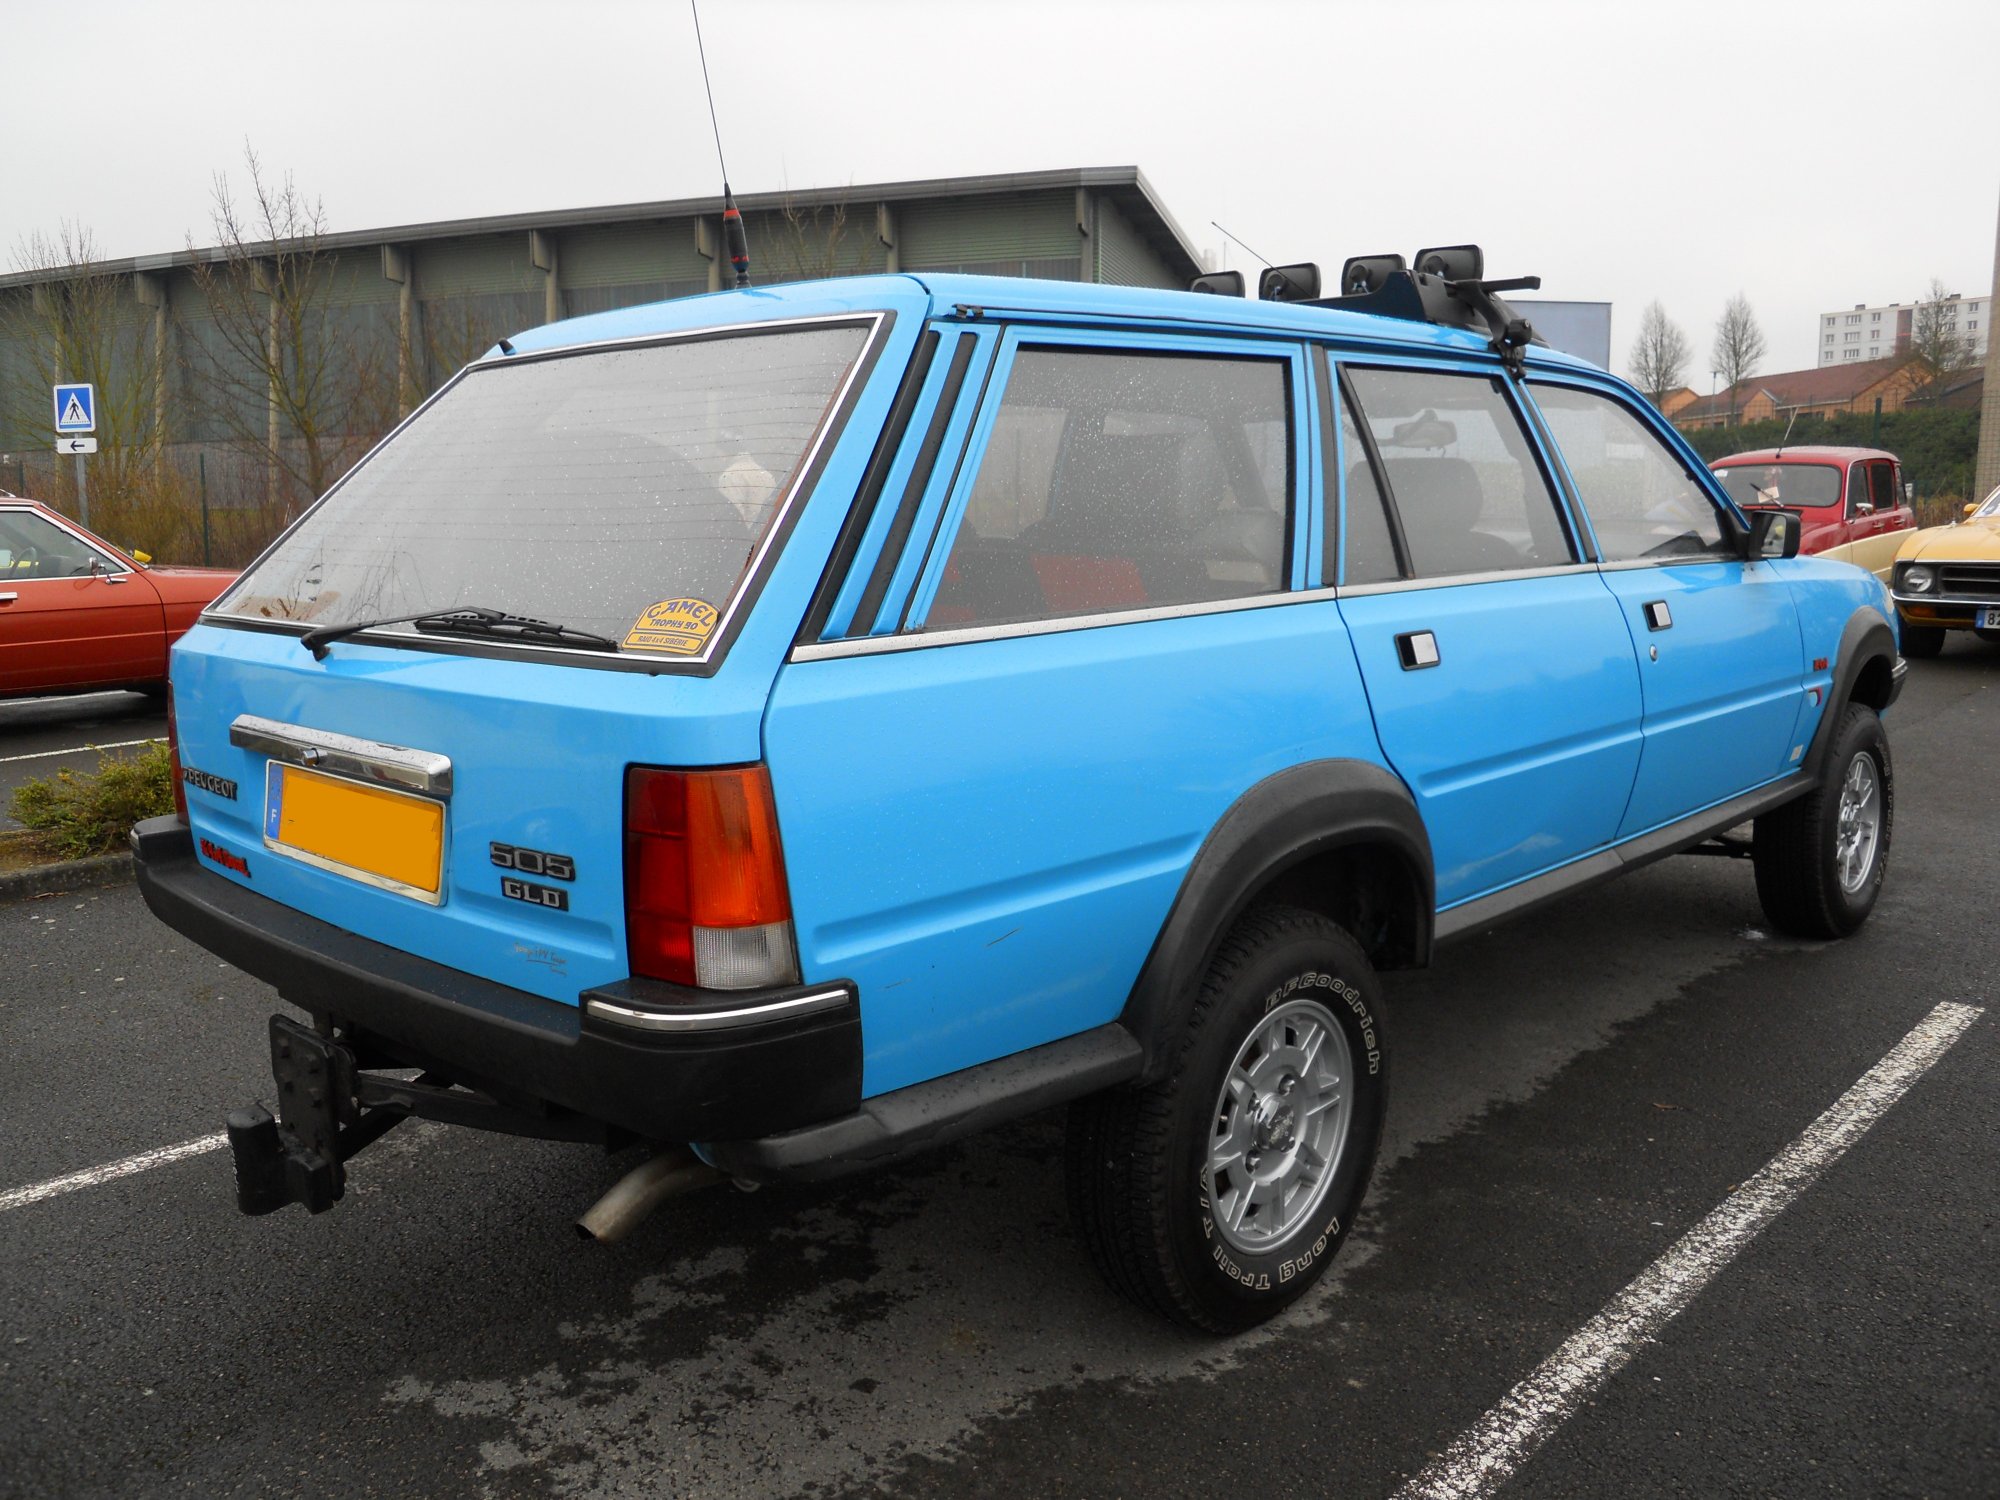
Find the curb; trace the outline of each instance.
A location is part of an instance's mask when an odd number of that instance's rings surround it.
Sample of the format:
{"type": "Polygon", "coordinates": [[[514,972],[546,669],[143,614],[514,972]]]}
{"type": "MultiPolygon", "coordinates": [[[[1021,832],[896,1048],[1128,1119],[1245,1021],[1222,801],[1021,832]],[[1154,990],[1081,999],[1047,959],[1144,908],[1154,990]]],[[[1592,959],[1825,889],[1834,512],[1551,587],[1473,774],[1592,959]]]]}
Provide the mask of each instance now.
{"type": "Polygon", "coordinates": [[[0,873],[0,904],[60,893],[129,883],[135,879],[135,861],[128,851],[0,873]]]}

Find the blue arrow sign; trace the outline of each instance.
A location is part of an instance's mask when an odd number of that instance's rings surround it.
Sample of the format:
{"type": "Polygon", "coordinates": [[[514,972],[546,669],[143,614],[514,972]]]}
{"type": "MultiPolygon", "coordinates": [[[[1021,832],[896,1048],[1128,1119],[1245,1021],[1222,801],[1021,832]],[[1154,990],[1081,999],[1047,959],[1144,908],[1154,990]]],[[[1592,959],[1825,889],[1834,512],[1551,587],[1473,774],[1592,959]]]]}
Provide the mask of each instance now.
{"type": "Polygon", "coordinates": [[[58,434],[94,432],[95,427],[94,404],[94,388],[92,384],[59,384],[54,387],[55,428],[58,434]]]}

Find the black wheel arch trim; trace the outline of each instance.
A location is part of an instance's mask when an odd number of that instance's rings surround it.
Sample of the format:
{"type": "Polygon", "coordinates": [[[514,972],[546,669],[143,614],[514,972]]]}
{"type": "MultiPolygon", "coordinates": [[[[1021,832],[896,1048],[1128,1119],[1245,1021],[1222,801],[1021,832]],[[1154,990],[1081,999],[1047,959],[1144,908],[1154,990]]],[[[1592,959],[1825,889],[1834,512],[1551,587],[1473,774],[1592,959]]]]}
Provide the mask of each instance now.
{"type": "Polygon", "coordinates": [[[1864,605],[1854,611],[1844,626],[1833,664],[1833,681],[1818,725],[1800,766],[1813,781],[1823,776],[1842,708],[1855,699],[1865,674],[1873,667],[1881,676],[1880,685],[1869,683],[1872,696],[1880,697],[1881,702],[1871,702],[1868,695],[1859,700],[1882,712],[1899,697],[1905,675],[1899,668],[1896,633],[1887,618],[1876,608],[1864,605]]]}
{"type": "Polygon", "coordinates": [[[1435,882],[1429,837],[1412,793],[1396,775],[1377,763],[1351,759],[1325,759],[1287,768],[1251,786],[1213,826],[1195,857],[1125,1004],[1119,1023],[1139,1041],[1146,1059],[1138,1082],[1156,1082],[1170,1062],[1172,1041],[1182,1033],[1199,984],[1227,932],[1261,892],[1307,861],[1352,846],[1373,845],[1388,850],[1405,869],[1412,887],[1400,895],[1408,907],[1407,964],[1419,968],[1429,961],[1435,913],[1435,882]]]}

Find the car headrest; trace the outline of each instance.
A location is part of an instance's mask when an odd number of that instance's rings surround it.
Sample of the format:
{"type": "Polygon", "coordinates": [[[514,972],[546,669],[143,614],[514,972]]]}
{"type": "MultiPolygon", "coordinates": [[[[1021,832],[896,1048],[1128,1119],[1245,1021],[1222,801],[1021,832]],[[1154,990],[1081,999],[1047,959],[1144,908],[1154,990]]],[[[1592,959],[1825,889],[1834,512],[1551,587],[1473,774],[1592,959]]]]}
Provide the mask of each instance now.
{"type": "Polygon", "coordinates": [[[1218,514],[1201,526],[1190,550],[1203,561],[1255,563],[1270,566],[1284,555],[1284,519],[1278,512],[1265,510],[1236,510],[1218,514]]]}
{"type": "Polygon", "coordinates": [[[1430,456],[1385,457],[1385,467],[1398,509],[1409,519],[1421,518],[1430,525],[1447,532],[1471,530],[1483,511],[1483,492],[1476,470],[1465,459],[1430,456]]]}

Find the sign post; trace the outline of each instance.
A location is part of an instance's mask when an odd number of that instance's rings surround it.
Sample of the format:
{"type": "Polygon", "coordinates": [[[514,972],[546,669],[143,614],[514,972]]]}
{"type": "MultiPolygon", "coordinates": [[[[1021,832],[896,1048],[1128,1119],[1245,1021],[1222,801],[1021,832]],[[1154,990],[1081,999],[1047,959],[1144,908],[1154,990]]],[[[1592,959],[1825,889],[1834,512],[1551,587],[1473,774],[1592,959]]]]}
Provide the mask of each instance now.
{"type": "Polygon", "coordinates": [[[53,398],[58,453],[67,452],[74,455],[79,514],[79,520],[86,528],[89,524],[85,455],[96,450],[95,439],[87,436],[95,431],[94,386],[88,382],[54,385],[53,398]]]}

